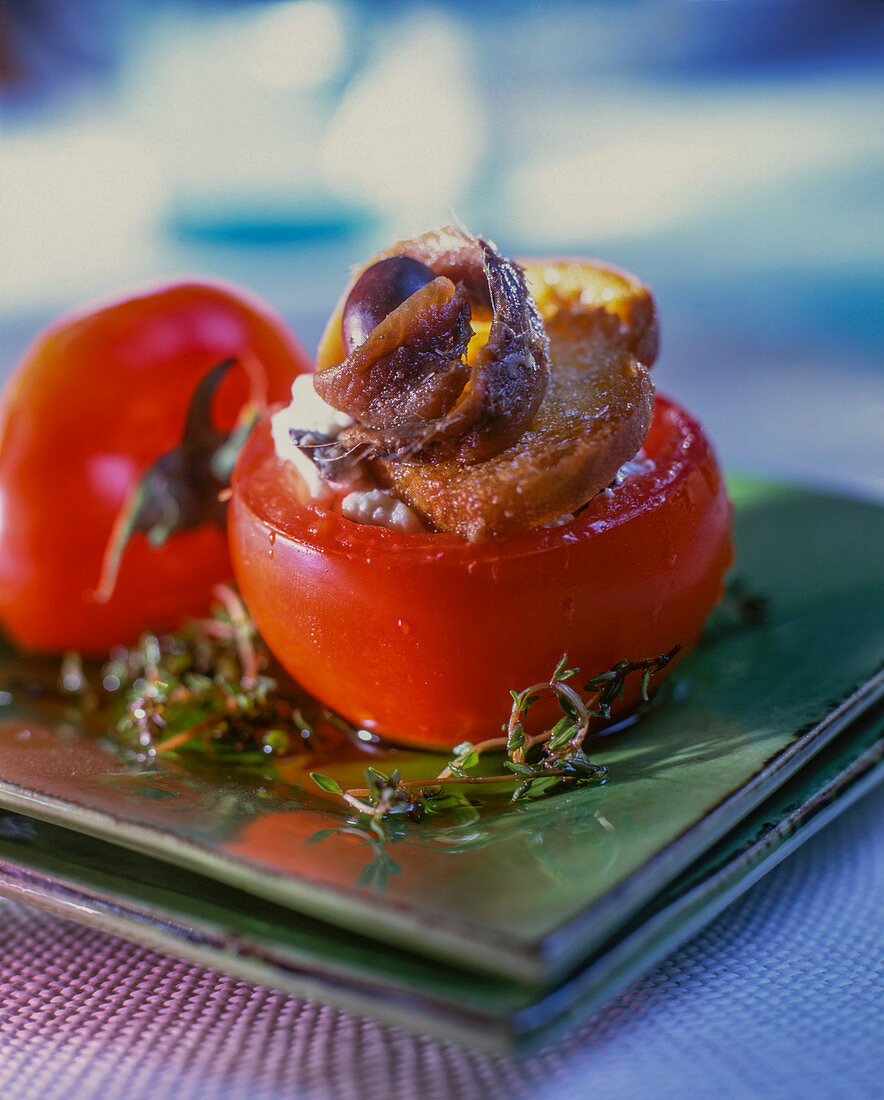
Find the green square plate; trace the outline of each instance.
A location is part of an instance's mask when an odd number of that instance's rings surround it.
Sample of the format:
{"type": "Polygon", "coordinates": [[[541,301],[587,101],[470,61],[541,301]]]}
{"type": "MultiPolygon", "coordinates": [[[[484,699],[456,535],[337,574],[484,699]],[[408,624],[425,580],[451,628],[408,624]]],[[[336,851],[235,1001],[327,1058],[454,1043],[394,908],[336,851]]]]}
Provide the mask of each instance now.
{"type": "Polygon", "coordinates": [[[270,985],[431,1035],[502,1053],[524,1053],[554,1039],[670,952],[824,824],[884,778],[884,708],[880,704],[858,720],[632,918],[560,985],[546,988],[498,976],[483,977],[320,922],[211,879],[58,826],[0,810],[0,894],[259,983],[270,985]]]}
{"type": "MultiPolygon", "coordinates": [[[[385,847],[348,828],[339,807],[300,782],[306,770],[322,770],[350,786],[360,785],[366,759],[311,760],[270,778],[191,770],[170,760],[135,768],[79,729],[9,701],[0,728],[0,806],[101,840],[115,854],[114,875],[158,861],[191,872],[210,894],[231,887],[287,913],[292,927],[308,928],[331,943],[372,943],[366,956],[407,959],[406,969],[446,982],[451,974],[482,973],[482,990],[501,989],[495,1020],[522,1012],[522,1031],[541,1031],[524,1023],[528,996],[547,1007],[555,989],[561,1000],[604,948],[639,920],[684,874],[794,777],[810,779],[809,763],[828,746],[846,746],[884,693],[884,511],[868,504],[735,478],[737,569],[750,585],[771,597],[770,619],[760,630],[719,631],[681,664],[667,701],[626,733],[598,740],[592,756],[610,769],[606,785],[486,814],[476,822],[443,828],[415,825],[399,828],[385,847]]],[[[431,774],[436,761],[426,754],[398,752],[394,761],[406,777],[431,774]]],[[[337,948],[318,967],[328,981],[337,948]]],[[[390,767],[390,752],[373,762],[390,767]]]]}

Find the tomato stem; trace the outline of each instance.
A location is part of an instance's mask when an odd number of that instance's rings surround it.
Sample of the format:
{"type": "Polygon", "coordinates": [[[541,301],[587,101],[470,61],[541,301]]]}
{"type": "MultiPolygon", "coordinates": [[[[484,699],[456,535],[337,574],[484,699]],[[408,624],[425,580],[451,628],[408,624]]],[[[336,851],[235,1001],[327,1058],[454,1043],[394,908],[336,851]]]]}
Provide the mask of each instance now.
{"type": "MultiPolygon", "coordinates": [[[[161,547],[176,532],[209,523],[224,525],[226,518],[226,500],[222,499],[229,484],[236,459],[257,419],[258,407],[253,397],[241,409],[236,423],[229,433],[216,428],[212,422],[212,401],[226,374],[241,360],[230,358],[219,363],[206,373],[197,385],[190,402],[180,443],[159,457],[142,475],[126,497],[114,521],[102,559],[98,582],[90,597],[97,603],[107,603],[114,593],[126,548],[136,532],[143,533],[152,547],[161,547]]],[[[250,380],[255,372],[247,370],[250,380]]]]}

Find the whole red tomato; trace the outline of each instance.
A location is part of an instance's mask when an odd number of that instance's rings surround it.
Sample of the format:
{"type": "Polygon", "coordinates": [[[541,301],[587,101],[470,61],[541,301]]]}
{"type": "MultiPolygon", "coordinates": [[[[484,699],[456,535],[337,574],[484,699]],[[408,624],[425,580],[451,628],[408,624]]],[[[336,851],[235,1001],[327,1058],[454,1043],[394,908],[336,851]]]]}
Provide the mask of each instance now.
{"type": "MultiPolygon", "coordinates": [[[[641,660],[695,644],[709,611],[721,594],[723,575],[731,560],[729,504],[714,455],[698,423],[675,403],[658,396],[653,424],[644,446],[647,460],[613,489],[599,494],[571,522],[521,533],[504,541],[476,544],[445,533],[407,534],[355,523],[319,506],[300,503],[291,470],[276,458],[267,424],[260,424],[241,453],[235,474],[229,528],[235,575],[260,631],[281,662],[312,693],[352,722],[402,742],[441,747],[494,735],[510,712],[510,690],[548,679],[563,653],[587,675],[595,675],[622,659],[641,660]]],[[[623,698],[621,710],[638,702],[638,683],[623,698]]],[[[546,720],[541,700],[533,717],[546,720]]]]}
{"type": "Polygon", "coordinates": [[[133,641],[141,631],[175,628],[186,615],[203,613],[209,605],[213,586],[231,575],[223,525],[205,522],[173,534],[161,547],[150,546],[143,533],[135,533],[124,550],[112,592],[96,597],[106,552],[117,518],[140,478],[160,457],[180,445],[189,408],[200,381],[220,360],[233,359],[209,405],[216,431],[230,431],[246,401],[259,404],[286,399],[293,377],[309,368],[308,360],[281,320],[263,304],[231,287],[185,281],[62,318],[37,338],[8,383],[0,400],[0,623],[20,647],[48,652],[72,648],[88,653],[104,653],[111,645],[133,641]]]}

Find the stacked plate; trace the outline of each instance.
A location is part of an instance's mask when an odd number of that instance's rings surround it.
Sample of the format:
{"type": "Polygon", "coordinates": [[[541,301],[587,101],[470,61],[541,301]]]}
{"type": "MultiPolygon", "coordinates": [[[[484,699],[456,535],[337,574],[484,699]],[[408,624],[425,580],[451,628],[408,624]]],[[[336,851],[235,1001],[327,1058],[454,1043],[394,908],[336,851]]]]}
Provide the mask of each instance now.
{"type": "Polygon", "coordinates": [[[822,824],[884,776],[884,510],[868,504],[735,477],[730,483],[735,505],[736,573],[768,602],[768,615],[760,625],[719,618],[639,723],[593,743],[592,759],[608,767],[605,784],[511,805],[501,798],[467,820],[390,823],[383,838],[363,829],[306,777],[318,769],[348,787],[362,786],[364,767],[399,768],[405,778],[435,775],[439,763],[430,754],[365,747],[326,760],[300,759],[270,771],[188,767],[181,759],[134,764],[46,702],[21,700],[12,688],[13,655],[0,668],[0,893],[246,977],[439,1036],[502,1051],[540,1045],[593,1009],[700,927],[822,824]]]}

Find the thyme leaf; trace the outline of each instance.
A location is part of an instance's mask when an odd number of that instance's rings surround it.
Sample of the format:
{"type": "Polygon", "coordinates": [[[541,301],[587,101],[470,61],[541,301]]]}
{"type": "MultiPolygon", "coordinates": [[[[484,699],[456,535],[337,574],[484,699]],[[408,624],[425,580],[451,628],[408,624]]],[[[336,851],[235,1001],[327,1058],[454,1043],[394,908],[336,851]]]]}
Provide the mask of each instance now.
{"type": "Polygon", "coordinates": [[[342,787],[331,777],[320,773],[312,772],[310,774],[311,779],[325,792],[339,795],[343,794],[342,787]]]}

